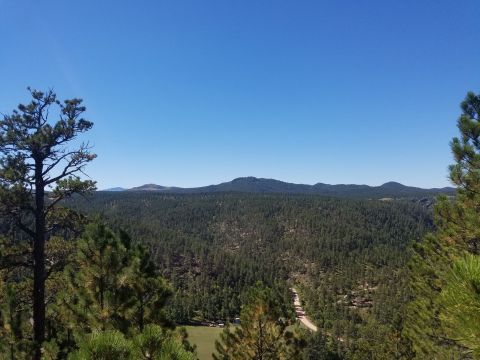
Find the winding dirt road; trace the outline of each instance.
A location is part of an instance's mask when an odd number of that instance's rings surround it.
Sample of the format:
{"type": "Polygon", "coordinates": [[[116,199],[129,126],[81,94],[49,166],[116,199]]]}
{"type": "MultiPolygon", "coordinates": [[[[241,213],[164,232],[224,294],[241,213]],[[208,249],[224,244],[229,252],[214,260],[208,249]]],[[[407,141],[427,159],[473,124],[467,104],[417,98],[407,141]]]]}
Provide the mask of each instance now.
{"type": "Polygon", "coordinates": [[[296,314],[296,318],[309,329],[312,331],[316,332],[318,330],[317,326],[312,323],[307,317],[301,305],[301,302],[297,291],[295,288],[291,288],[291,290],[293,294],[294,305],[296,314]]]}

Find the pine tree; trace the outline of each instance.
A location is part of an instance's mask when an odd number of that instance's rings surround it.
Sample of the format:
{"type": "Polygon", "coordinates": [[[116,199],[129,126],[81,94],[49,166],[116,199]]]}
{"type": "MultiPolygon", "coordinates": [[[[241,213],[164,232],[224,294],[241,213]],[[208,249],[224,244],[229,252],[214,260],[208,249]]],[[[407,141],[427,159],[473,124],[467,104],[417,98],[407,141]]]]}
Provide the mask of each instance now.
{"type": "Polygon", "coordinates": [[[480,358],[480,256],[471,254],[467,254],[463,259],[457,260],[453,267],[445,287],[442,292],[442,302],[444,309],[441,315],[441,320],[445,325],[447,333],[454,339],[458,340],[461,344],[470,349],[476,358],[480,358]]]}
{"type": "Polygon", "coordinates": [[[60,314],[57,327],[66,329],[66,333],[59,340],[59,344],[64,344],[67,353],[75,344],[72,340],[96,331],[119,331],[129,337],[144,330],[147,325],[155,324],[167,329],[172,329],[174,325],[165,319],[164,308],[166,302],[171,296],[170,288],[159,274],[146,249],[133,241],[123,232],[116,233],[99,221],[87,225],[84,235],[77,243],[71,262],[64,272],[64,290],[58,297],[56,312],[60,314]]]}
{"type": "Polygon", "coordinates": [[[103,331],[97,331],[83,337],[79,345],[79,349],[70,355],[68,359],[73,360],[95,359],[98,360],[196,360],[195,354],[184,347],[181,341],[175,333],[159,326],[149,324],[142,331],[130,339],[120,332],[115,330],[103,331]]]}
{"type": "Polygon", "coordinates": [[[172,292],[163,278],[159,276],[157,268],[151,259],[150,255],[146,248],[140,244],[133,244],[125,233],[120,234],[124,244],[129,244],[128,252],[129,250],[129,271],[126,284],[130,290],[129,294],[131,298],[130,305],[131,308],[128,315],[129,320],[132,327],[139,331],[143,331],[146,324],[151,323],[159,324],[166,327],[172,327],[172,325],[166,318],[164,309],[167,301],[172,296],[172,292]]]}
{"type": "Polygon", "coordinates": [[[91,332],[95,330],[122,330],[128,327],[124,318],[125,308],[128,307],[127,289],[124,285],[127,275],[127,250],[117,235],[100,222],[88,225],[82,238],[78,241],[72,261],[65,270],[66,282],[66,289],[59,297],[60,307],[64,307],[68,327],[75,328],[81,332],[91,332]]]}
{"type": "Polygon", "coordinates": [[[294,359],[299,359],[302,346],[302,342],[291,332],[287,330],[288,320],[287,316],[278,297],[271,289],[267,288],[260,284],[258,284],[250,290],[240,316],[241,325],[237,328],[227,327],[221,335],[220,341],[216,341],[216,348],[218,355],[214,353],[214,359],[219,360],[253,359],[257,360],[294,359]]]}
{"type": "Polygon", "coordinates": [[[27,359],[31,357],[29,353],[31,342],[27,335],[29,331],[28,317],[29,313],[26,307],[25,301],[26,297],[25,290],[29,288],[23,283],[3,283],[0,279],[0,354],[0,358],[11,359],[27,359]]]}
{"type": "MultiPolygon", "coordinates": [[[[460,289],[458,284],[453,284],[458,280],[451,273],[462,269],[461,263],[467,255],[479,256],[480,246],[480,97],[470,91],[461,105],[462,113],[458,121],[460,137],[452,139],[451,146],[456,163],[450,167],[450,179],[457,187],[457,195],[453,201],[444,196],[440,198],[435,209],[435,217],[437,228],[435,233],[427,235],[423,243],[417,244],[410,266],[412,273],[412,280],[411,284],[413,300],[407,307],[404,335],[410,342],[417,358],[432,358],[443,359],[460,358],[469,352],[468,348],[472,349],[472,343],[467,339],[461,339],[461,329],[453,330],[460,323],[457,318],[461,304],[454,305],[452,296],[446,296],[450,300],[445,302],[442,292],[451,293],[460,289]]],[[[464,294],[457,299],[464,299],[464,294]]]]}
{"type": "Polygon", "coordinates": [[[164,360],[195,360],[196,358],[189,345],[182,343],[184,339],[182,333],[172,331],[161,327],[157,325],[149,324],[137,335],[132,340],[134,352],[134,358],[140,360],[148,360],[153,359],[164,360]]]}
{"type": "Polygon", "coordinates": [[[74,149],[67,147],[78,135],[91,129],[94,124],[81,117],[85,110],[81,99],[73,99],[60,102],[53,91],[42,92],[29,89],[32,99],[26,106],[22,104],[10,115],[5,115],[0,121],[0,213],[12,225],[22,230],[32,246],[28,251],[17,254],[18,258],[23,257],[23,261],[17,261],[11,265],[22,266],[33,271],[32,308],[33,317],[34,359],[40,360],[42,343],[45,339],[46,315],[46,301],[45,284],[51,269],[45,252],[46,243],[50,236],[58,227],[56,212],[59,202],[75,193],[85,193],[95,188],[94,181],[81,181],[78,175],[82,173],[86,164],[94,159],[95,155],[90,153],[88,144],[82,144],[74,149]],[[51,118],[55,116],[57,120],[52,123],[51,118]]]}
{"type": "Polygon", "coordinates": [[[91,334],[84,337],[79,345],[79,350],[71,354],[68,358],[70,360],[82,360],[86,359],[107,360],[131,360],[133,351],[131,343],[127,340],[121,332],[114,330],[108,331],[96,331],[91,334]]]}
{"type": "Polygon", "coordinates": [[[327,337],[323,335],[321,331],[318,331],[311,334],[307,337],[307,343],[303,353],[303,360],[340,360],[341,358],[332,352],[328,343],[327,337]]]}

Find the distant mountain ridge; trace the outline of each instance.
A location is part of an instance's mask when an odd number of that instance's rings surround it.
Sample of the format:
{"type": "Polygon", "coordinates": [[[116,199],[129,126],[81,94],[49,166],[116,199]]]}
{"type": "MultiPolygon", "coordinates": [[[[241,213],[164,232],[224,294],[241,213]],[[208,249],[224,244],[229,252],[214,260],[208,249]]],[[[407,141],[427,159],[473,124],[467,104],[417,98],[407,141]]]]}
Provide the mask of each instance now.
{"type": "Polygon", "coordinates": [[[296,194],[311,194],[327,196],[340,197],[377,198],[396,198],[423,197],[434,196],[441,193],[448,195],[455,195],[455,188],[450,187],[426,189],[408,186],[395,182],[388,182],[379,186],[360,185],[352,184],[342,184],[334,185],[319,183],[313,185],[289,183],[273,179],[250,177],[241,177],[228,182],[195,188],[167,187],[155,184],[147,184],[129,189],[117,188],[109,189],[104,191],[126,191],[130,192],[139,191],[148,191],[166,193],[182,193],[186,194],[203,193],[233,192],[252,193],[273,193],[296,194]]]}
{"type": "Polygon", "coordinates": [[[116,192],[128,190],[122,187],[112,187],[114,188],[110,188],[102,190],[103,191],[116,192]]]}

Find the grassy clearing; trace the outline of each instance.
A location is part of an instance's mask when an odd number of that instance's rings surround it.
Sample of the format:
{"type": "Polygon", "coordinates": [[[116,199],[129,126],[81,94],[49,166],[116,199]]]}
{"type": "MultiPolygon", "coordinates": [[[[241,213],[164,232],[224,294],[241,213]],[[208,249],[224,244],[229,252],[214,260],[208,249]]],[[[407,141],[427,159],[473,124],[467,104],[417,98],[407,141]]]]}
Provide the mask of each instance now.
{"type": "MultiPolygon", "coordinates": [[[[223,330],[223,328],[216,327],[198,326],[185,326],[189,336],[188,339],[191,344],[195,344],[197,347],[197,352],[199,360],[212,360],[212,354],[215,350],[215,341],[220,338],[220,334],[223,330]]],[[[298,322],[296,324],[290,325],[287,329],[290,331],[295,331],[297,327],[303,330],[309,330],[302,324],[298,322]]]]}
{"type": "Polygon", "coordinates": [[[215,341],[218,339],[220,334],[224,329],[216,327],[198,326],[185,326],[189,336],[188,338],[190,343],[197,345],[197,352],[199,360],[212,360],[212,354],[215,349],[215,341]]]}

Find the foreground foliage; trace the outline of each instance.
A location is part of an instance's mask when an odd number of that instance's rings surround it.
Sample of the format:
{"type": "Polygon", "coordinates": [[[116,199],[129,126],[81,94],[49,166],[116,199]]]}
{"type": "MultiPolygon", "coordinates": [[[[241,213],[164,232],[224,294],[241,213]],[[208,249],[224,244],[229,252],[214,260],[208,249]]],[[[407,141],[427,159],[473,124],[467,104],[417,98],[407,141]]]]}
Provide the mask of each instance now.
{"type": "Polygon", "coordinates": [[[459,260],[454,263],[452,270],[446,282],[446,285],[442,292],[442,296],[441,300],[445,309],[441,315],[441,320],[446,326],[446,332],[467,348],[471,350],[476,357],[480,357],[480,256],[469,254],[464,258],[459,260]]]}
{"type": "MultiPolygon", "coordinates": [[[[47,340],[42,347],[42,359],[49,359],[118,359],[194,359],[193,350],[187,342],[185,333],[174,330],[173,324],[165,318],[164,307],[172,292],[158,272],[145,248],[133,241],[123,232],[118,233],[114,232],[100,222],[93,222],[87,226],[81,239],[75,241],[65,270],[51,279],[55,288],[55,298],[49,303],[47,315],[47,340]]],[[[28,322],[29,308],[22,305],[24,296],[22,290],[31,280],[26,277],[21,277],[16,281],[3,279],[0,285],[5,291],[1,294],[0,310],[3,333],[0,339],[0,346],[8,358],[29,359],[32,346],[28,322]]]]}
{"type": "Polygon", "coordinates": [[[123,232],[116,234],[101,223],[95,223],[88,226],[83,237],[77,244],[76,251],[69,265],[65,271],[65,290],[58,298],[58,305],[60,309],[64,309],[65,318],[68,323],[69,328],[77,328],[81,331],[108,330],[117,329],[126,334],[132,331],[142,331],[146,324],[155,323],[163,326],[168,325],[162,310],[167,300],[171,295],[171,291],[163,279],[159,275],[148,253],[144,247],[135,243],[123,232]]]}
{"type": "Polygon", "coordinates": [[[272,290],[264,287],[260,284],[258,284],[248,292],[247,298],[240,315],[241,325],[235,328],[227,327],[221,335],[221,340],[216,342],[216,348],[218,355],[214,353],[214,359],[218,360],[255,359],[261,360],[288,359],[298,359],[303,345],[298,337],[287,329],[291,315],[286,312],[284,307],[272,290]]]}
{"type": "Polygon", "coordinates": [[[68,359],[71,360],[83,360],[87,359],[106,360],[195,360],[196,356],[191,352],[184,348],[179,340],[174,338],[162,328],[156,325],[147,325],[142,332],[137,335],[131,340],[127,338],[119,331],[112,330],[101,332],[95,332],[87,336],[79,343],[79,350],[71,354],[68,359]]]}
{"type": "Polygon", "coordinates": [[[458,126],[461,137],[452,139],[451,146],[456,162],[450,169],[450,180],[458,186],[456,199],[451,201],[445,197],[441,198],[436,208],[436,217],[437,228],[436,232],[428,235],[423,243],[418,245],[410,265],[412,273],[412,292],[413,298],[407,310],[404,335],[412,344],[412,349],[416,358],[454,359],[459,358],[479,357],[479,338],[480,328],[477,319],[478,314],[474,309],[479,305],[478,298],[479,293],[478,282],[478,259],[480,252],[480,97],[472,93],[468,93],[466,99],[461,105],[462,113],[458,121],[458,126]]]}

